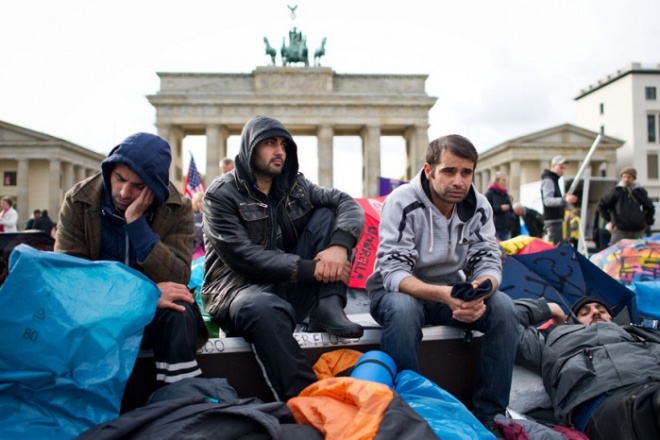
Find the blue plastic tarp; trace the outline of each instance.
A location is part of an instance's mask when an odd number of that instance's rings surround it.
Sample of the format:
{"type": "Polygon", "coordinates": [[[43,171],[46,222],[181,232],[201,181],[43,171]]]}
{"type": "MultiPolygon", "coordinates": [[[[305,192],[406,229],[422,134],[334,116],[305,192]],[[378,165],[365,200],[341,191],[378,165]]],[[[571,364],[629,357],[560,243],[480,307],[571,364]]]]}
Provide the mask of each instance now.
{"type": "Polygon", "coordinates": [[[142,274],[122,264],[114,262],[93,262],[61,254],[37,250],[26,245],[20,245],[10,254],[9,275],[0,290],[0,333],[3,339],[0,348],[0,438],[69,439],[97,424],[116,418],[119,414],[122,395],[138,354],[144,328],[153,318],[160,293],[156,285],[142,274]]]}

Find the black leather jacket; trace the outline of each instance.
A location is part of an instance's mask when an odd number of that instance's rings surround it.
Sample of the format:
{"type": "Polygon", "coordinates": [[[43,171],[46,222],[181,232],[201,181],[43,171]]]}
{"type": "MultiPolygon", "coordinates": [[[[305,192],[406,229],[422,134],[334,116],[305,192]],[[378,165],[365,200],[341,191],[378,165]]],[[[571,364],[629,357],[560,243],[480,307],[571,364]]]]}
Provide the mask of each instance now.
{"type": "Polygon", "coordinates": [[[332,209],[336,215],[336,221],[330,245],[341,245],[350,250],[354,247],[362,233],[364,222],[364,211],[351,196],[336,189],[321,187],[311,182],[298,172],[297,147],[291,136],[281,123],[271,118],[257,117],[248,123],[243,130],[240,151],[235,161],[236,167],[232,172],[215,179],[205,194],[203,206],[206,256],[204,284],[202,294],[206,311],[213,316],[222,317],[236,292],[247,285],[313,280],[315,265],[314,260],[304,260],[293,253],[301,233],[316,208],[325,207],[332,209]],[[285,167],[281,175],[277,177],[268,196],[258,190],[251,165],[253,150],[260,141],[276,136],[283,137],[287,142],[285,167]]]}

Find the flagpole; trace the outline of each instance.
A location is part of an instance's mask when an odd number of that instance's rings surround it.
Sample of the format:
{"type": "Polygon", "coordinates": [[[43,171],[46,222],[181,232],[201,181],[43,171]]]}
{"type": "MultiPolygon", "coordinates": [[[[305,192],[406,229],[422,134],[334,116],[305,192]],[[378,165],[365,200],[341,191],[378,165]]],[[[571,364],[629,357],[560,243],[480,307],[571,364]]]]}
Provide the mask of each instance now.
{"type": "Polygon", "coordinates": [[[570,187],[567,192],[567,194],[573,194],[585,169],[590,163],[591,158],[601,140],[601,134],[599,133],[596,138],[591,147],[580,168],[577,173],[570,187]]]}

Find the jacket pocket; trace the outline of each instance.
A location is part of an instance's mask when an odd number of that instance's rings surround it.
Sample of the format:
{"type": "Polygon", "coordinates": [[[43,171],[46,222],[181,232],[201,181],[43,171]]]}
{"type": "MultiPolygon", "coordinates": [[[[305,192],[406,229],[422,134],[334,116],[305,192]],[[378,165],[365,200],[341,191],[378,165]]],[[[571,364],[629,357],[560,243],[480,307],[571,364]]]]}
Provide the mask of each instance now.
{"type": "Polygon", "coordinates": [[[596,373],[593,360],[594,356],[594,350],[590,348],[585,348],[575,353],[561,362],[560,367],[556,369],[553,379],[553,387],[556,391],[555,402],[556,405],[563,406],[571,393],[578,392],[584,382],[594,377],[596,373]]]}
{"type": "Polygon", "coordinates": [[[239,211],[242,221],[246,228],[250,240],[254,243],[262,245],[267,245],[268,239],[268,233],[270,229],[269,211],[269,205],[262,203],[255,202],[253,203],[240,203],[239,207],[239,211]]]}
{"type": "Polygon", "coordinates": [[[292,221],[297,225],[297,221],[308,215],[314,208],[307,194],[300,185],[296,185],[287,199],[286,206],[287,213],[292,221]]]}

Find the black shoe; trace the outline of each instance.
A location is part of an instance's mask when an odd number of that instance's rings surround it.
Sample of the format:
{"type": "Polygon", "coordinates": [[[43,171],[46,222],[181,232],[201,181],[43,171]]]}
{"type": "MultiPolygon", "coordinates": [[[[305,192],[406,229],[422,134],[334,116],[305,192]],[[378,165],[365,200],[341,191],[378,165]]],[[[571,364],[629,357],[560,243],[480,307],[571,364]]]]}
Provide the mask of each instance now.
{"type": "Polygon", "coordinates": [[[494,420],[490,420],[486,421],[482,421],[481,423],[497,438],[495,439],[505,439],[505,437],[503,434],[501,430],[494,420]]]}
{"type": "Polygon", "coordinates": [[[363,334],[363,329],[360,325],[349,320],[344,311],[341,296],[333,295],[320,300],[315,310],[310,314],[309,321],[308,331],[313,332],[324,331],[343,338],[360,338],[363,334]]]}

